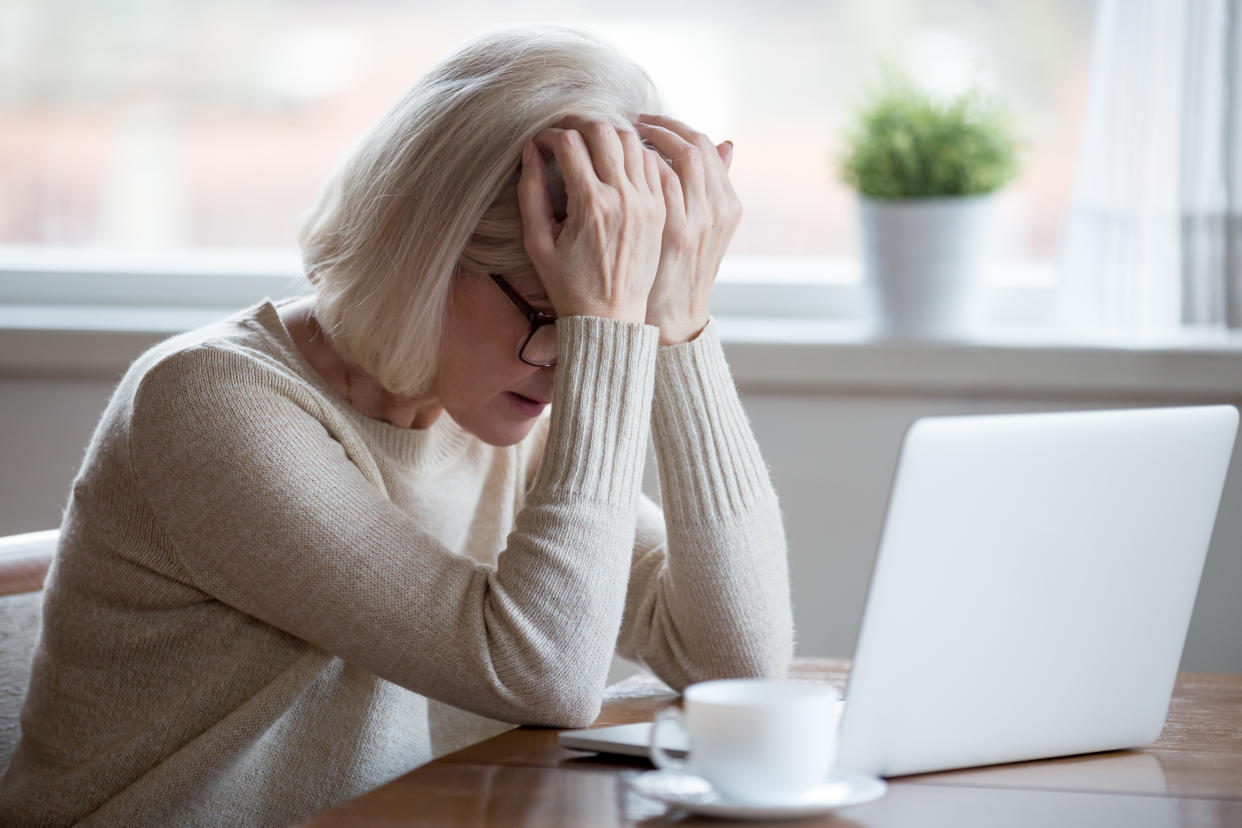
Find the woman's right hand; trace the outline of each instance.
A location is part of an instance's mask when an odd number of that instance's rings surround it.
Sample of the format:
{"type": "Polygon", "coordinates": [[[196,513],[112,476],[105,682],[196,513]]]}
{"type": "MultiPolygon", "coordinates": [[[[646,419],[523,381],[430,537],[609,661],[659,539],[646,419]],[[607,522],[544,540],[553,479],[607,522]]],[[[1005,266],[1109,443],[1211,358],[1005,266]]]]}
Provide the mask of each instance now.
{"type": "Polygon", "coordinates": [[[643,323],[648,299],[659,262],[666,209],[655,152],[644,147],[636,133],[602,122],[568,117],[561,126],[545,129],[525,145],[518,192],[523,224],[523,244],[553,305],[559,316],[577,315],[598,316],[643,323]],[[564,221],[555,220],[547,185],[543,152],[554,155],[564,178],[568,204],[564,221]]]}

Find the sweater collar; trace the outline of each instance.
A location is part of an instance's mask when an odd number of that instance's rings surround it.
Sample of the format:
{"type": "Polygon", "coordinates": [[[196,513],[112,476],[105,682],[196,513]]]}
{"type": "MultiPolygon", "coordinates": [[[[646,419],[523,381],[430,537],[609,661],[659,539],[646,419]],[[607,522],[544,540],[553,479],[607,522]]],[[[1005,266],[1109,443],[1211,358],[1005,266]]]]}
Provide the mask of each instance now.
{"type": "Polygon", "coordinates": [[[418,471],[432,470],[442,467],[462,453],[472,438],[445,410],[431,426],[425,429],[404,428],[366,415],[356,409],[321,377],[305,358],[280,319],[277,304],[266,298],[258,307],[255,318],[278,344],[288,363],[310,382],[337,409],[343,412],[370,438],[370,442],[403,467],[418,471]]]}

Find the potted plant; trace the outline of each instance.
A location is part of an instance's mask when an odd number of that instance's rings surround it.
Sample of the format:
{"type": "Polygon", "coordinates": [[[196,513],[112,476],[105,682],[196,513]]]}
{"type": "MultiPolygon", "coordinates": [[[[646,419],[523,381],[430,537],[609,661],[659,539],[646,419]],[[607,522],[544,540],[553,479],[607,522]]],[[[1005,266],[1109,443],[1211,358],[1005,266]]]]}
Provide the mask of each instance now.
{"type": "Polygon", "coordinates": [[[1012,180],[1018,170],[1018,143],[1010,114],[1000,103],[977,89],[943,100],[921,89],[907,77],[890,70],[885,81],[858,112],[855,124],[848,131],[840,168],[843,179],[858,192],[864,261],[864,284],[878,335],[905,338],[949,338],[965,334],[978,319],[983,251],[993,193],[1012,180]]]}

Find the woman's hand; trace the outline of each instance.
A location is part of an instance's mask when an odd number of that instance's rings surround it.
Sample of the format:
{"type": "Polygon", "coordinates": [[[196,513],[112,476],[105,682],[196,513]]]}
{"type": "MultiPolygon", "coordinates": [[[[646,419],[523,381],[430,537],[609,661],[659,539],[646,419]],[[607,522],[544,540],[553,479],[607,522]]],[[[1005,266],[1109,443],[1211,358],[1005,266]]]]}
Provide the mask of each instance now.
{"type": "Polygon", "coordinates": [[[665,206],[656,154],[642,145],[637,133],[602,122],[569,117],[557,127],[544,130],[525,146],[518,190],[524,246],[558,315],[590,315],[640,322],[646,318],[648,298],[660,258],[665,206]],[[542,153],[554,155],[564,178],[567,197],[567,213],[563,223],[554,219],[542,153]]]}
{"type": "Polygon", "coordinates": [[[742,206],[728,178],[733,150],[731,141],[716,145],[706,136],[674,118],[641,114],[637,127],[639,134],[664,157],[659,160],[662,189],[666,204],[666,218],[657,276],[648,300],[646,323],[660,327],[661,345],[679,344],[695,338],[707,324],[709,294],[722,259],[742,216],[742,206]]]}

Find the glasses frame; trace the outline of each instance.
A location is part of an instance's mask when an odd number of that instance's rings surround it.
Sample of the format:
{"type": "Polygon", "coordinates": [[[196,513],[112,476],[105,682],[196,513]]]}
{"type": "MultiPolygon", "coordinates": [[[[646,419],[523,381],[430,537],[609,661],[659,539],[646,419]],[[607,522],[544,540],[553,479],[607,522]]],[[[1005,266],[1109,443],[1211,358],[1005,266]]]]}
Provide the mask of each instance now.
{"type": "Polygon", "coordinates": [[[530,326],[529,330],[518,346],[517,353],[519,360],[525,364],[537,367],[553,367],[557,364],[555,356],[550,362],[538,362],[525,358],[524,353],[526,347],[538,329],[550,325],[555,325],[557,317],[549,315],[538,310],[529,304],[500,274],[490,273],[490,277],[502,290],[508,298],[526,318],[530,326]]]}

